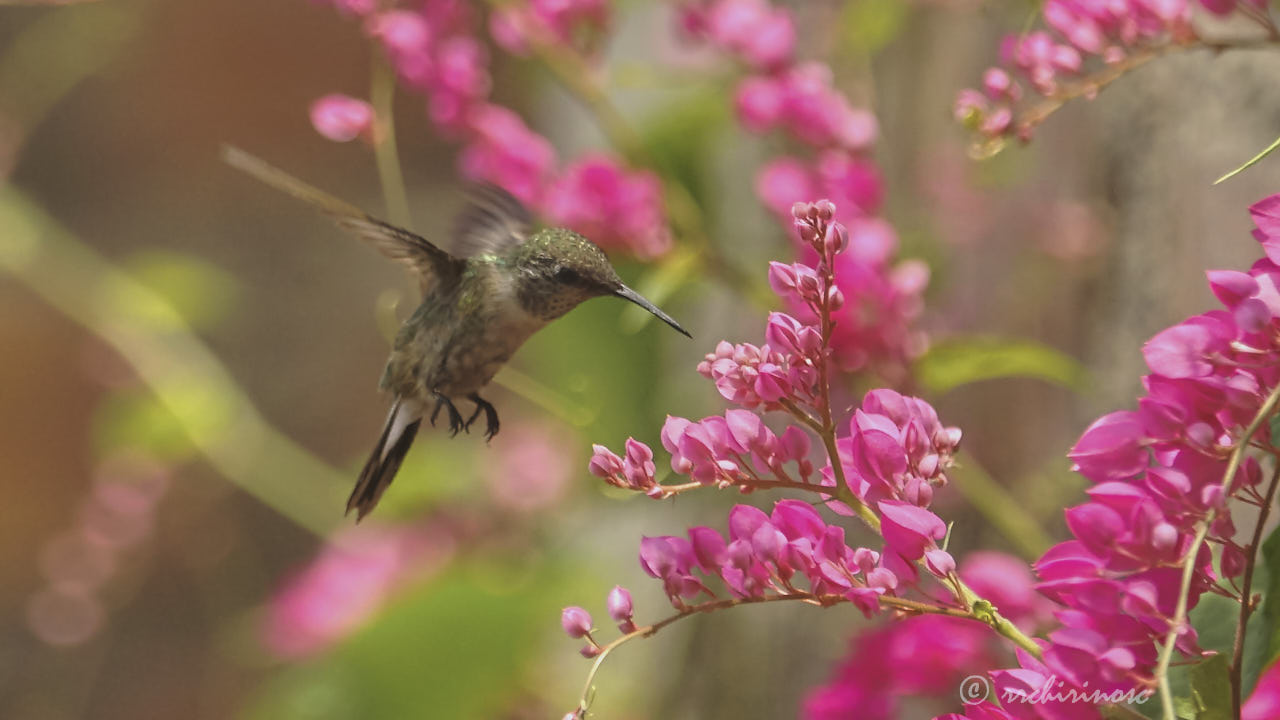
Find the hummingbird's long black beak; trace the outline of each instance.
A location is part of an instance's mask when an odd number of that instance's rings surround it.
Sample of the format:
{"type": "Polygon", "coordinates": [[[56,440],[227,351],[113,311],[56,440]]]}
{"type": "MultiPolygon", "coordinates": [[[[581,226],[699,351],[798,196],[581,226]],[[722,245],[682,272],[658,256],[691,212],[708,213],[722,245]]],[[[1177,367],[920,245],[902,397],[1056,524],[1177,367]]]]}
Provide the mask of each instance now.
{"type": "Polygon", "coordinates": [[[617,296],[635,303],[663,321],[682,334],[692,339],[692,335],[676,321],[648,300],[638,293],[625,285],[621,285],[614,293],[617,296]]]}

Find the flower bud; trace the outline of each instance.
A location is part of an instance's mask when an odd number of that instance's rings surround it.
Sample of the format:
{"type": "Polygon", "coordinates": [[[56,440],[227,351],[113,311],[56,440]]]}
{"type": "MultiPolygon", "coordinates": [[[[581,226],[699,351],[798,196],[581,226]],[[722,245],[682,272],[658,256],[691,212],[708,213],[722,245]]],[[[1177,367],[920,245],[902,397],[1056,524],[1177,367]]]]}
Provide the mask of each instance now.
{"type": "Polygon", "coordinates": [[[814,204],[814,209],[816,210],[817,218],[825,222],[830,221],[834,216],[836,208],[834,203],[826,199],[822,199],[814,204]]]}
{"type": "Polygon", "coordinates": [[[575,606],[571,606],[563,609],[561,620],[562,627],[566,634],[575,639],[587,636],[591,631],[593,623],[590,615],[585,609],[575,606]]]}
{"type": "Polygon", "coordinates": [[[330,94],[313,102],[310,108],[310,116],[313,127],[323,137],[336,142],[348,142],[359,137],[372,138],[374,130],[375,118],[374,110],[368,102],[340,94],[330,94]]]}
{"type": "Polygon", "coordinates": [[[823,238],[823,249],[825,254],[829,257],[833,256],[842,252],[848,247],[849,236],[848,231],[843,224],[837,223],[832,223],[828,225],[823,238]]]}
{"type": "Polygon", "coordinates": [[[600,648],[591,644],[587,644],[582,647],[579,652],[584,658],[590,659],[598,656],[601,652],[600,648]]]}
{"type": "Polygon", "coordinates": [[[776,294],[784,297],[796,289],[797,277],[794,266],[771,261],[768,273],[769,284],[776,294]]]}
{"type": "Polygon", "coordinates": [[[610,617],[617,622],[620,630],[625,633],[631,633],[635,628],[633,617],[633,608],[631,595],[628,590],[620,586],[615,586],[607,596],[607,607],[610,617]]]}
{"type": "Polygon", "coordinates": [[[802,202],[797,202],[792,205],[791,212],[794,219],[798,221],[804,221],[808,216],[808,203],[802,202]]]}
{"type": "Polygon", "coordinates": [[[795,226],[798,234],[802,241],[809,243],[813,243],[817,237],[817,231],[812,225],[805,221],[796,221],[795,226]]]}
{"type": "Polygon", "coordinates": [[[623,473],[624,464],[622,459],[607,448],[598,444],[594,444],[592,457],[587,468],[591,474],[607,479],[623,473]]]}
{"type": "Polygon", "coordinates": [[[843,307],[845,300],[842,292],[837,285],[831,285],[827,291],[827,303],[829,310],[836,311],[843,307]]]}

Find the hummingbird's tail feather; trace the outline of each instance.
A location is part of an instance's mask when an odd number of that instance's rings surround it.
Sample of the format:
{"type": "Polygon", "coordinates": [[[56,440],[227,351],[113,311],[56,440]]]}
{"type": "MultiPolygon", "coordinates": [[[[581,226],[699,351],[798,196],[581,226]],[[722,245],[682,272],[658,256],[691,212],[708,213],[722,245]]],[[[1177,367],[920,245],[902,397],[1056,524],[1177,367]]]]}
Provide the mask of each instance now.
{"type": "Polygon", "coordinates": [[[348,500],[346,510],[348,514],[355,508],[358,522],[376,506],[382,494],[392,482],[418,431],[422,417],[421,409],[397,396],[377,444],[366,463],[348,500]]]}

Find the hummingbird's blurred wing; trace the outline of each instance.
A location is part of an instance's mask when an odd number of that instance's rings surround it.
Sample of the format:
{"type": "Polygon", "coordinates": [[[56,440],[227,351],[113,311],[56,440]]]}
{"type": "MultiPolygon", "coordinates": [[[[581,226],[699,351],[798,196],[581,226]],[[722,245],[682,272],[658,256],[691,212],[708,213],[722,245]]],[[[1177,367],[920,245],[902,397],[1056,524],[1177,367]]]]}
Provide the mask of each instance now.
{"type": "Polygon", "coordinates": [[[367,214],[362,210],[300,180],[248,153],[232,146],[224,146],[222,156],[228,164],[279,190],[313,206],[335,219],[339,226],[352,232],[386,256],[409,265],[420,275],[424,291],[437,279],[451,279],[460,275],[464,262],[411,231],[392,225],[367,214]]]}
{"type": "Polygon", "coordinates": [[[473,188],[468,194],[468,203],[455,220],[450,250],[458,257],[469,258],[488,253],[502,254],[511,247],[524,241],[531,234],[532,218],[526,207],[517,199],[502,188],[489,184],[482,184],[473,188]]]}

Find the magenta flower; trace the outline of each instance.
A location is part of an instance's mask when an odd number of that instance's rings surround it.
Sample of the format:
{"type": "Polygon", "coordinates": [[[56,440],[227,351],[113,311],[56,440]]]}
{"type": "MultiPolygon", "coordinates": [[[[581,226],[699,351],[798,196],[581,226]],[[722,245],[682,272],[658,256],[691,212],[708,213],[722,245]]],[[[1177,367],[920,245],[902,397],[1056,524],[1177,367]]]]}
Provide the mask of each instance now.
{"type": "Polygon", "coordinates": [[[453,540],[442,531],[431,528],[393,528],[364,525],[343,531],[324,547],[311,564],[291,577],[270,601],[266,615],[264,642],[272,652],[281,658],[301,658],[321,652],[366,624],[398,589],[439,569],[453,553],[453,540]]]}
{"type": "Polygon", "coordinates": [[[652,259],[666,253],[672,247],[672,239],[665,220],[660,182],[654,174],[648,171],[630,172],[623,169],[613,159],[601,154],[588,154],[571,163],[548,189],[543,209],[552,222],[572,228],[588,236],[603,247],[618,247],[645,259],[652,259]]]}
{"type": "Polygon", "coordinates": [[[1259,675],[1256,686],[1241,708],[1241,720],[1268,720],[1280,716],[1280,663],[1274,663],[1259,675]]]}
{"type": "Polygon", "coordinates": [[[524,202],[534,205],[539,201],[552,176],[555,160],[555,153],[549,142],[529,129],[520,117],[508,109],[494,105],[482,105],[476,109],[470,120],[473,136],[458,158],[462,173],[468,180],[489,182],[501,186],[524,202]]]}
{"type": "Polygon", "coordinates": [[[610,14],[610,5],[604,0],[530,0],[526,3],[513,3],[497,8],[490,16],[490,31],[495,41],[506,51],[518,55],[529,54],[531,44],[540,40],[565,44],[572,44],[575,38],[587,34],[601,33],[607,26],[610,14]]]}
{"type": "Polygon", "coordinates": [[[339,94],[330,94],[318,99],[311,104],[310,117],[313,126],[320,135],[335,142],[348,142],[357,138],[363,138],[368,141],[373,141],[375,132],[375,114],[371,105],[367,102],[339,94]]]}
{"type": "Polygon", "coordinates": [[[621,586],[615,586],[607,596],[607,609],[610,616],[618,625],[621,632],[626,633],[632,632],[635,628],[633,620],[633,608],[631,595],[629,591],[621,586]]]}
{"type": "Polygon", "coordinates": [[[593,628],[593,622],[591,616],[585,609],[575,606],[571,606],[563,609],[561,617],[561,627],[570,638],[578,639],[588,636],[593,628]]]}

